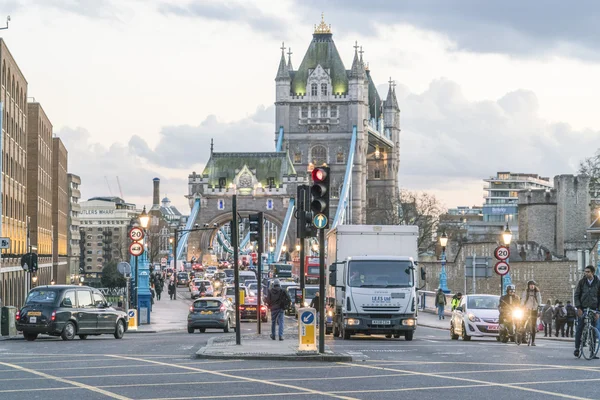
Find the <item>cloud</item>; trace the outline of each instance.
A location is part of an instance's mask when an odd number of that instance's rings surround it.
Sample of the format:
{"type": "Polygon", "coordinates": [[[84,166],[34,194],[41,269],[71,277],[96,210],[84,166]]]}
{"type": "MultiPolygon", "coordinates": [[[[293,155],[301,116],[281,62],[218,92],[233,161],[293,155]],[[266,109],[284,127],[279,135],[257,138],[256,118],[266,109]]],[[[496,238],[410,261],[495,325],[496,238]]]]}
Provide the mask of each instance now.
{"type": "Polygon", "coordinates": [[[315,9],[324,9],[327,18],[328,13],[334,20],[340,9],[344,9],[344,17],[335,22],[366,35],[377,34],[377,25],[403,23],[440,33],[447,36],[457,44],[457,49],[485,53],[499,53],[523,56],[548,53],[556,49],[567,55],[583,58],[597,57],[594,51],[600,48],[597,38],[600,34],[600,25],[596,23],[600,15],[600,3],[594,0],[581,0],[575,7],[571,3],[559,0],[529,0],[486,1],[472,0],[455,1],[439,0],[400,1],[374,0],[367,2],[359,0],[332,0],[325,3],[317,0],[303,0],[297,2],[298,7],[302,7],[306,13],[314,14],[315,9]]]}
{"type": "Polygon", "coordinates": [[[160,13],[167,14],[171,14],[182,17],[191,17],[224,22],[239,22],[247,25],[257,31],[281,37],[282,32],[286,32],[286,26],[281,18],[266,15],[263,11],[245,2],[241,3],[209,2],[197,0],[191,2],[184,6],[167,3],[161,3],[158,8],[160,13]]]}
{"type": "Polygon", "coordinates": [[[14,0],[2,0],[0,7],[0,12],[15,12],[19,10],[27,9],[33,7],[48,8],[94,19],[116,19],[119,12],[113,0],[95,0],[91,1],[87,0],[22,0],[18,2],[14,0]]]}
{"type": "Polygon", "coordinates": [[[164,127],[160,132],[158,144],[154,148],[150,147],[144,139],[138,136],[133,136],[129,142],[129,148],[133,154],[159,166],[171,168],[189,168],[197,163],[205,164],[210,155],[210,147],[211,139],[214,139],[214,150],[218,152],[239,152],[274,151],[275,130],[273,123],[275,119],[273,106],[266,108],[260,105],[255,113],[243,119],[232,122],[221,122],[213,115],[208,116],[203,122],[196,126],[185,125],[164,127]]]}

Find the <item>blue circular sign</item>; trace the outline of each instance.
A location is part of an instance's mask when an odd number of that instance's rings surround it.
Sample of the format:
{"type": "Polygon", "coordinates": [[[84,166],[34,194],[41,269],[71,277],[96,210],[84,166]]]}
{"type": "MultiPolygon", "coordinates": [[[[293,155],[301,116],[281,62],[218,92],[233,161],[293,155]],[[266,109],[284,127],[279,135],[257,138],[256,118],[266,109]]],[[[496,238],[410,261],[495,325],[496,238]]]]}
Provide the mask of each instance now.
{"type": "Polygon", "coordinates": [[[128,316],[131,318],[133,318],[135,315],[135,311],[133,310],[129,310],[128,312],[128,316]]]}
{"type": "Polygon", "coordinates": [[[309,311],[306,311],[302,313],[301,317],[301,321],[305,324],[311,324],[313,323],[315,318],[313,313],[309,311]]]}

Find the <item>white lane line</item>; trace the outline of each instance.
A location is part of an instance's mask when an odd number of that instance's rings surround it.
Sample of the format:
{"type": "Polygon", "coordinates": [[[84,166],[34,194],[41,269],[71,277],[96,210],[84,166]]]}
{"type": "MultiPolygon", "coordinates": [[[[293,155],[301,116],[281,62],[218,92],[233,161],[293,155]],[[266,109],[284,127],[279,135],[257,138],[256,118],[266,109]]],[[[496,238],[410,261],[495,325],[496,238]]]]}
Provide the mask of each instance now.
{"type": "Polygon", "coordinates": [[[339,363],[345,365],[349,365],[363,368],[380,370],[406,373],[417,376],[423,376],[440,378],[444,379],[455,380],[490,386],[502,387],[512,389],[548,395],[558,397],[579,400],[595,400],[589,398],[574,396],[553,392],[517,386],[510,384],[492,382],[466,378],[462,378],[453,376],[448,376],[435,373],[418,372],[406,370],[402,370],[384,367],[380,367],[369,365],[365,365],[349,363],[339,363]]]}
{"type": "Polygon", "coordinates": [[[152,360],[148,360],[116,355],[107,355],[108,357],[112,357],[120,359],[139,361],[160,365],[167,367],[172,367],[190,370],[193,371],[200,371],[215,375],[234,379],[238,379],[246,381],[279,387],[285,387],[285,388],[317,395],[336,398],[346,400],[360,400],[355,398],[333,394],[326,392],[305,388],[295,386],[277,382],[272,382],[246,377],[241,377],[220,372],[206,370],[186,366],[182,366],[174,364],[170,364],[152,360]]]}
{"type": "Polygon", "coordinates": [[[74,386],[79,388],[84,389],[104,395],[110,397],[114,399],[123,400],[132,400],[127,397],[116,394],[93,386],[70,380],[50,375],[34,370],[16,365],[4,362],[0,362],[0,365],[2,365],[19,370],[19,371],[26,372],[48,379],[74,386]]]}

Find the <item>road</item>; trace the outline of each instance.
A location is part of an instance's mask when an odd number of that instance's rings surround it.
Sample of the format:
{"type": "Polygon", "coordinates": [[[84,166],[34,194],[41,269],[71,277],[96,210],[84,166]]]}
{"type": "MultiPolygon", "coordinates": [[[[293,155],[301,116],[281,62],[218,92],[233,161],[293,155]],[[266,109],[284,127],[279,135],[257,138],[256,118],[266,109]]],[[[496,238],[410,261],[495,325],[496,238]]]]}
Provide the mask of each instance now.
{"type": "MultiPolygon", "coordinates": [[[[600,379],[600,362],[573,358],[571,343],[539,340],[536,348],[498,343],[494,340],[451,341],[447,331],[423,327],[419,327],[414,341],[408,343],[402,339],[389,340],[382,337],[353,338],[349,341],[328,337],[327,342],[335,351],[352,352],[356,361],[345,363],[292,362],[224,360],[198,360],[191,357],[210,337],[225,334],[215,331],[190,335],[184,332],[126,335],[123,340],[116,340],[109,336],[64,342],[59,339],[46,337],[34,342],[15,340],[0,342],[0,398],[4,400],[31,399],[53,400],[70,398],[103,399],[233,399],[272,397],[290,399],[385,399],[412,398],[429,399],[461,399],[476,396],[503,400],[524,398],[546,400],[554,398],[595,399],[599,397],[596,385],[600,379]]],[[[244,324],[244,330],[254,330],[255,323],[244,324]]]]}

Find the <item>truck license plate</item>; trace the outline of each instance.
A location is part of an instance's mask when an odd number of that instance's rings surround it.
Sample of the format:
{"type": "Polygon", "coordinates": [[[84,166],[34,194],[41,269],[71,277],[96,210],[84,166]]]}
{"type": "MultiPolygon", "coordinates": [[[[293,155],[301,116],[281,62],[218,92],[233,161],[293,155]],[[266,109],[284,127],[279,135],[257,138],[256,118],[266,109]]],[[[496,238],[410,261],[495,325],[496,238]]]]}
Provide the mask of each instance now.
{"type": "Polygon", "coordinates": [[[391,320],[372,320],[372,324],[375,325],[391,325],[391,320]]]}

